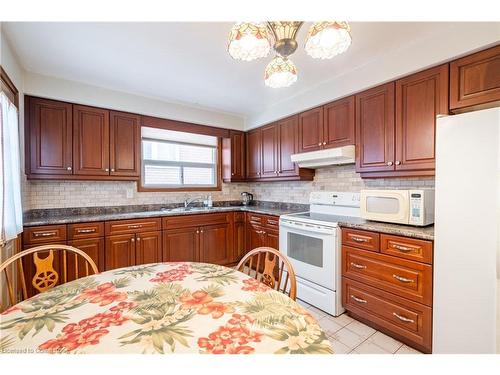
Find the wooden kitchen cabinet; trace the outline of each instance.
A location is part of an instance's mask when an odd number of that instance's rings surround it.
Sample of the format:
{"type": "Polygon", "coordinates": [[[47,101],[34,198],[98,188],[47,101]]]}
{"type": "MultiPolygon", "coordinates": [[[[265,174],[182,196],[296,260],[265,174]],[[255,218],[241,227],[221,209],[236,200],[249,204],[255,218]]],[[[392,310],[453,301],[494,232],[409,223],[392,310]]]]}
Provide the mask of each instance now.
{"type": "Polygon", "coordinates": [[[274,124],[267,125],[261,128],[262,146],[262,151],[261,172],[260,177],[265,178],[273,178],[277,177],[278,173],[278,161],[279,129],[277,123],[272,123],[274,124]]]}
{"type": "Polygon", "coordinates": [[[298,152],[304,152],[315,151],[321,149],[323,138],[323,107],[319,107],[300,113],[298,119],[298,137],[299,143],[298,152]]]}
{"type": "Polygon", "coordinates": [[[72,105],[68,103],[26,96],[25,101],[26,110],[25,115],[26,156],[25,160],[26,164],[26,173],[29,175],[71,175],[73,167],[73,120],[72,105]]]}
{"type": "Polygon", "coordinates": [[[395,171],[435,170],[435,154],[436,120],[437,116],[443,116],[448,114],[448,102],[449,92],[448,88],[449,76],[449,70],[448,63],[440,66],[411,75],[396,81],[395,159],[394,164],[395,171]]]}
{"type": "Polygon", "coordinates": [[[462,112],[467,110],[471,110],[491,107],[500,105],[500,44],[489,49],[469,55],[451,62],[450,65],[450,107],[453,112],[462,112]]]}
{"type": "Polygon", "coordinates": [[[136,234],[135,255],[135,265],[154,263],[162,262],[162,235],[161,231],[155,231],[151,232],[147,232],[141,233],[136,234]]]}
{"type": "Polygon", "coordinates": [[[279,134],[278,154],[277,158],[278,164],[278,174],[280,177],[295,176],[299,175],[300,172],[297,164],[291,161],[291,155],[296,154],[298,146],[298,115],[295,115],[281,120],[277,122],[279,134]]]}
{"type": "Polygon", "coordinates": [[[394,130],[395,110],[394,106],[395,96],[395,86],[393,82],[368,90],[356,95],[356,170],[358,173],[369,172],[394,171],[394,154],[395,150],[394,139],[394,130]]]}
{"type": "Polygon", "coordinates": [[[163,232],[163,262],[186,262],[198,261],[199,235],[199,229],[196,227],[187,227],[189,228],[170,229],[163,232]]]}
{"type": "Polygon", "coordinates": [[[233,255],[232,262],[238,262],[245,255],[246,251],[246,233],[245,216],[245,212],[236,212],[234,215],[233,246],[234,252],[233,250],[233,255]]]}
{"type": "Polygon", "coordinates": [[[110,153],[110,176],[125,176],[140,177],[141,149],[140,116],[128,113],[111,111],[109,115],[110,153]]]}
{"type": "Polygon", "coordinates": [[[233,236],[231,223],[227,223],[221,224],[200,227],[199,259],[201,262],[223,265],[231,264],[232,258],[233,236]]]}
{"type": "Polygon", "coordinates": [[[247,252],[258,247],[266,246],[274,248],[279,250],[279,217],[271,215],[265,215],[253,213],[246,213],[247,228],[246,251],[247,252]]]}
{"type": "Polygon", "coordinates": [[[251,224],[247,226],[247,252],[251,250],[259,247],[266,246],[266,237],[265,233],[264,228],[259,226],[251,224]]]}
{"type": "MultiPolygon", "coordinates": [[[[80,249],[90,256],[96,265],[99,271],[103,271],[105,268],[105,245],[104,238],[91,238],[87,239],[80,239],[68,241],[68,245],[80,249]]],[[[76,267],[74,254],[68,254],[67,258],[68,280],[71,281],[81,277],[86,276],[86,263],[82,257],[78,257],[78,267],[76,267]],[[77,268],[79,272],[76,272],[77,268]]],[[[89,264],[88,268],[90,276],[93,273],[92,269],[89,264]]]]}
{"type": "Polygon", "coordinates": [[[351,96],[346,98],[338,100],[328,104],[323,107],[324,117],[324,121],[322,143],[322,148],[331,148],[351,145],[355,144],[355,96],[351,96]]]}
{"type": "Polygon", "coordinates": [[[247,133],[246,142],[246,153],[247,177],[250,179],[259,179],[261,175],[262,145],[262,132],[260,128],[252,130],[247,133]]]}
{"type": "Polygon", "coordinates": [[[222,177],[224,182],[234,182],[245,181],[246,177],[246,138],[244,132],[231,130],[229,133],[229,138],[224,138],[222,144],[222,177]]]}
{"type": "Polygon", "coordinates": [[[105,271],[118,268],[127,267],[135,264],[135,234],[122,234],[120,235],[113,235],[105,238],[105,271]]]}
{"type": "Polygon", "coordinates": [[[104,176],[109,175],[109,111],[98,108],[77,105],[73,105],[73,131],[74,135],[73,150],[74,174],[79,175],[104,176]]]}

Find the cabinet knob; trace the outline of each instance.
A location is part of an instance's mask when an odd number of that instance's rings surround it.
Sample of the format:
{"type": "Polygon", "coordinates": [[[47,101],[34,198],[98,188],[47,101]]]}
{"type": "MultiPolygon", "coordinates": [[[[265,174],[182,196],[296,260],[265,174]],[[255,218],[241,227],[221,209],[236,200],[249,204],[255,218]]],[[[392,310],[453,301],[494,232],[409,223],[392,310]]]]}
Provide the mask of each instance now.
{"type": "Polygon", "coordinates": [[[109,168],[105,168],[105,171],[108,172],[109,172],[109,168]]]}
{"type": "Polygon", "coordinates": [[[320,142],[319,141],[318,146],[321,146],[322,144],[322,142],[320,142]]]}
{"type": "Polygon", "coordinates": [[[73,170],[72,169],[72,167],[68,166],[67,169],[69,171],[73,170]]]}
{"type": "Polygon", "coordinates": [[[401,164],[401,160],[400,162],[399,160],[395,162],[395,165],[400,165],[401,164]]]}
{"type": "Polygon", "coordinates": [[[137,241],[139,242],[141,240],[140,237],[137,237],[137,241]]]}
{"type": "Polygon", "coordinates": [[[232,176],[234,176],[234,173],[231,173],[232,176]]]}
{"type": "Polygon", "coordinates": [[[392,163],[394,162],[391,161],[387,162],[388,167],[389,166],[392,166],[394,164],[392,163]]]}
{"type": "Polygon", "coordinates": [[[132,237],[131,242],[135,242],[135,239],[133,238],[132,237]]]}
{"type": "Polygon", "coordinates": [[[200,233],[198,229],[196,232],[198,235],[200,233]]]}
{"type": "Polygon", "coordinates": [[[201,230],[200,233],[203,233],[203,230],[201,230]]]}
{"type": "Polygon", "coordinates": [[[115,172],[115,169],[113,168],[112,167],[111,172],[115,172]]]}
{"type": "Polygon", "coordinates": [[[328,143],[324,142],[321,144],[325,145],[328,143]]]}

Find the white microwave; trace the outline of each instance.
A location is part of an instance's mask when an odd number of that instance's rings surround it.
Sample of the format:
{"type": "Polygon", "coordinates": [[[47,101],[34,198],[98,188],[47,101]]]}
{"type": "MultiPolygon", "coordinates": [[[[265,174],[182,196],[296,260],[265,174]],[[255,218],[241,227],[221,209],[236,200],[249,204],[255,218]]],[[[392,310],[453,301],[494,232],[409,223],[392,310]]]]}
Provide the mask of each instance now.
{"type": "Polygon", "coordinates": [[[425,226],[434,223],[434,189],[417,189],[413,190],[361,190],[360,201],[361,217],[365,219],[370,220],[419,226],[425,226]]]}

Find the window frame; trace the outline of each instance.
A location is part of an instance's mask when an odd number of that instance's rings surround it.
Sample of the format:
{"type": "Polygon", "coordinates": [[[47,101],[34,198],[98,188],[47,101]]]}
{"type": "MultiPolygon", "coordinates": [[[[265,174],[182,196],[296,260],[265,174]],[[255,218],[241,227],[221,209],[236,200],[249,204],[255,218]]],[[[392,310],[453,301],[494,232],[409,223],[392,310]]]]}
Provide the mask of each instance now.
{"type": "MultiPolygon", "coordinates": [[[[222,191],[222,137],[217,137],[215,169],[215,186],[183,186],[181,185],[173,187],[149,186],[144,186],[144,174],[145,164],[143,161],[143,140],[146,139],[153,140],[159,142],[185,144],[189,143],[173,142],[148,138],[141,138],[140,143],[141,148],[140,153],[140,177],[138,183],[138,192],[175,192],[218,191],[222,191]]],[[[201,163],[193,163],[193,166],[201,165],[201,163]]],[[[174,165],[177,162],[168,162],[168,164],[174,165]]],[[[164,165],[161,161],[158,165],[164,165]]],[[[197,144],[189,144],[193,146],[197,144]]],[[[186,163],[179,163],[184,165],[186,163]]],[[[180,129],[175,131],[181,131],[180,129]]]]}

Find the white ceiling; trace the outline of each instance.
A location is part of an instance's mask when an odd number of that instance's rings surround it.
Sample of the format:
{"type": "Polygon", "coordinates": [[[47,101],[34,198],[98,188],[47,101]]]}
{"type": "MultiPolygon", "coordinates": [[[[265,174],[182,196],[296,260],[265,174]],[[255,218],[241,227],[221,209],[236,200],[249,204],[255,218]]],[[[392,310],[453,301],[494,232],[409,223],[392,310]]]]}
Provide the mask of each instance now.
{"type": "Polygon", "coordinates": [[[4,30],[25,69],[31,72],[162,99],[168,101],[181,102],[236,114],[245,117],[255,115],[278,103],[311,89],[322,82],[343,74],[370,62],[378,56],[403,44],[420,39],[449,27],[450,23],[351,23],[353,44],[347,52],[330,60],[315,60],[305,54],[303,47],[308,24],[300,30],[298,37],[300,47],[292,57],[299,70],[299,80],[295,85],[284,89],[272,89],[265,86],[263,80],[264,69],[271,57],[252,62],[233,61],[226,52],[226,41],[232,23],[68,23],[24,22],[24,23],[3,23],[4,30]]]}

